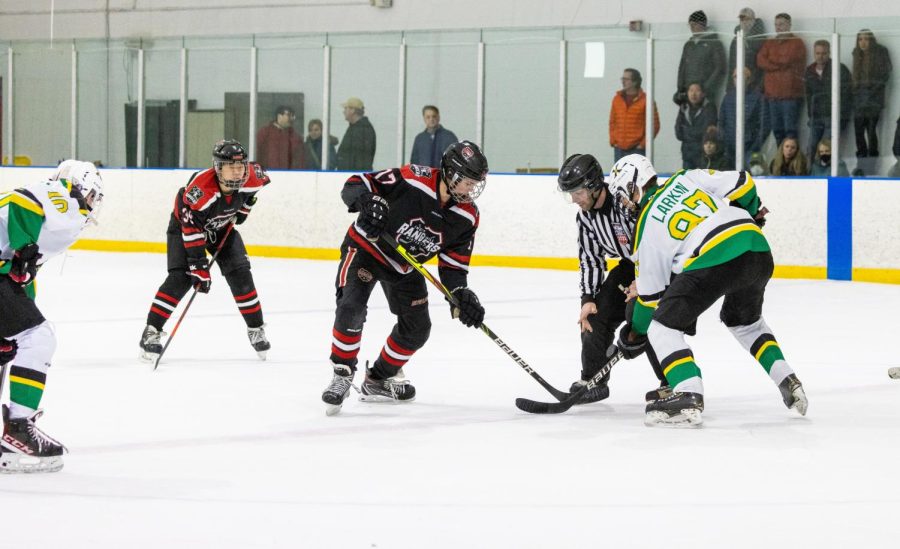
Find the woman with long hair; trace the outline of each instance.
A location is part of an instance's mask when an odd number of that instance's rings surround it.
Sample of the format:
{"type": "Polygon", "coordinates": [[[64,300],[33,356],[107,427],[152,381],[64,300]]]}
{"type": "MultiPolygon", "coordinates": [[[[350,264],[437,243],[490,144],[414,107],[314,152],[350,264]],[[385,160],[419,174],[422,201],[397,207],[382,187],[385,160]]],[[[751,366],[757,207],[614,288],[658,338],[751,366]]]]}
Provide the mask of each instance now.
{"type": "Polygon", "coordinates": [[[860,159],[857,166],[871,173],[874,162],[867,163],[863,158],[877,158],[879,154],[877,131],[878,120],[885,104],[885,92],[892,68],[888,50],[877,42],[871,30],[863,29],[857,34],[856,45],[852,53],[853,59],[852,82],[853,93],[854,125],[857,148],[856,156],[860,159]]]}
{"type": "Polygon", "coordinates": [[[785,137],[782,141],[775,156],[771,162],[769,170],[771,175],[778,176],[805,176],[809,174],[809,164],[805,155],[800,151],[799,144],[796,138],[792,137],[785,137]]]}

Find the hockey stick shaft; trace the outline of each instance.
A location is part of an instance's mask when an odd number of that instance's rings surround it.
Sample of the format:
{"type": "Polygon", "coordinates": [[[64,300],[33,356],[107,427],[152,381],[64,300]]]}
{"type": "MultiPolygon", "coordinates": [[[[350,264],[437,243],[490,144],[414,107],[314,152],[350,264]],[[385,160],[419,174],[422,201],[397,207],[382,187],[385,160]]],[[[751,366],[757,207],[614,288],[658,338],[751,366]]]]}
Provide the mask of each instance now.
{"type": "Polygon", "coordinates": [[[515,403],[518,408],[528,413],[541,414],[555,414],[565,412],[579,401],[585,393],[597,386],[601,381],[610,371],[614,365],[624,357],[621,351],[615,346],[615,353],[610,357],[605,365],[584,385],[578,391],[571,393],[568,398],[555,403],[551,403],[539,402],[523,398],[518,398],[515,403]]]}
{"type": "MultiPolygon", "coordinates": [[[[154,372],[157,369],[162,357],[168,348],[198,293],[198,286],[195,285],[191,295],[184,309],[178,319],[170,335],[155,362],[153,368],[154,372]]],[[[234,227],[236,218],[232,218],[224,236],[218,246],[210,261],[209,265],[210,269],[215,262],[221,251],[231,232],[234,227]]]]}
{"type": "MultiPolygon", "coordinates": [[[[552,395],[558,400],[562,400],[568,397],[568,393],[560,391],[551,385],[545,380],[517,353],[485,324],[483,322],[478,328],[487,336],[515,362],[552,395]]],[[[380,237],[396,251],[416,270],[443,293],[453,306],[459,307],[459,301],[444,284],[434,277],[427,269],[390,235],[383,233],[380,237]]]]}

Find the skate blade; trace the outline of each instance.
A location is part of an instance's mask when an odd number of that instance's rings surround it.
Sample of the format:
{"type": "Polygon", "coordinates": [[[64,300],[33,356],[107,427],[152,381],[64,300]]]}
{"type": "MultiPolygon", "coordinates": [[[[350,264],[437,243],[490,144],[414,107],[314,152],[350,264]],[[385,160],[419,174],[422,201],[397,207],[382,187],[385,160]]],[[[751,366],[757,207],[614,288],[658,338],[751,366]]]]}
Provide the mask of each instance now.
{"type": "Polygon", "coordinates": [[[670,416],[663,412],[655,411],[647,412],[645,417],[644,424],[649,427],[662,426],[667,426],[679,428],[690,428],[702,425],[702,420],[701,411],[694,409],[686,409],[681,411],[678,415],[670,416]]]}
{"type": "Polygon", "coordinates": [[[326,411],[325,409],[326,416],[330,417],[339,414],[342,408],[342,405],[335,405],[326,403],[326,411]]]}
{"type": "Polygon", "coordinates": [[[269,351],[257,351],[258,358],[263,361],[265,361],[267,356],[267,352],[269,351]]]}
{"type": "Polygon", "coordinates": [[[793,410],[800,414],[801,416],[805,416],[808,408],[808,401],[804,392],[803,389],[799,387],[792,392],[792,397],[794,398],[794,402],[792,404],[789,409],[793,410]]]}
{"type": "Polygon", "coordinates": [[[64,465],[62,456],[42,457],[34,457],[12,452],[5,452],[0,457],[0,473],[7,474],[15,474],[22,473],[26,474],[37,473],[47,473],[56,472],[62,469],[64,465]]]}
{"type": "Polygon", "coordinates": [[[391,397],[381,395],[365,394],[360,394],[359,399],[360,402],[373,403],[385,403],[404,404],[413,402],[415,400],[415,396],[409,399],[405,400],[398,400],[391,397]]]}
{"type": "Polygon", "coordinates": [[[141,350],[139,354],[139,358],[143,361],[148,362],[154,362],[160,357],[159,353],[152,353],[145,351],[141,350]]]}
{"type": "Polygon", "coordinates": [[[888,370],[888,374],[890,378],[895,379],[900,379],[900,367],[893,367],[888,370]]]}

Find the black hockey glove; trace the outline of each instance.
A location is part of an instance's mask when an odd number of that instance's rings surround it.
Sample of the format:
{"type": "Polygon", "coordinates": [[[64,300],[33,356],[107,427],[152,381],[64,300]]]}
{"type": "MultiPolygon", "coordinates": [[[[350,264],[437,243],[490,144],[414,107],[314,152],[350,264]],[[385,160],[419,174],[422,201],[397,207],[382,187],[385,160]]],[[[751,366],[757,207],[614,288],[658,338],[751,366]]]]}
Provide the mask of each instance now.
{"type": "Polygon", "coordinates": [[[6,364],[10,362],[15,358],[18,347],[16,340],[10,340],[0,337],[0,365],[6,364]]]}
{"type": "Polygon", "coordinates": [[[22,286],[25,286],[32,282],[36,274],[38,267],[37,262],[43,256],[38,251],[38,247],[36,243],[31,243],[14,252],[14,256],[11,263],[11,268],[8,274],[11,279],[22,286]]]}
{"type": "Polygon", "coordinates": [[[258,198],[255,194],[247,199],[242,209],[238,211],[235,215],[235,224],[239,225],[245,222],[249,214],[249,210],[254,206],[258,198]],[[240,211],[245,210],[247,211],[240,211]]]}
{"type": "Polygon", "coordinates": [[[645,347],[647,343],[647,336],[638,334],[632,331],[631,325],[626,323],[619,332],[617,345],[622,352],[624,357],[630,360],[638,357],[645,351],[645,347]]]}
{"type": "Polygon", "coordinates": [[[199,260],[189,260],[189,276],[191,277],[193,286],[201,293],[208,293],[211,286],[211,278],[209,270],[209,266],[206,258],[199,260]]]}
{"type": "Polygon", "coordinates": [[[453,290],[451,293],[457,300],[459,304],[458,307],[451,304],[451,314],[453,318],[458,318],[462,323],[468,327],[477,327],[481,325],[484,319],[485,311],[476,294],[468,288],[461,287],[453,290]]]}
{"type": "Polygon", "coordinates": [[[760,206],[757,213],[754,217],[755,223],[761,228],[765,227],[766,221],[765,217],[769,212],[769,210],[761,205],[760,206]]]}
{"type": "Polygon", "coordinates": [[[388,202],[382,197],[373,193],[365,193],[358,198],[357,203],[357,207],[359,211],[359,215],[357,221],[357,225],[367,239],[375,242],[387,226],[389,207],[388,202]]]}

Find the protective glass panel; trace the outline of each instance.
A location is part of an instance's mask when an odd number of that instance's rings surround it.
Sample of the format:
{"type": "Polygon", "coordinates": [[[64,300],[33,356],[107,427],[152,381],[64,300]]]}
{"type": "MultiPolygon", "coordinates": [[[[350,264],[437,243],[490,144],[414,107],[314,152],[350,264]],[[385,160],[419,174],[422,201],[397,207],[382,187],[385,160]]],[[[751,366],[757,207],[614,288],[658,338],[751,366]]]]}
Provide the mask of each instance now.
{"type": "Polygon", "coordinates": [[[477,88],[477,58],[480,33],[476,31],[431,31],[419,33],[407,33],[404,38],[407,46],[406,109],[404,162],[413,162],[413,149],[417,136],[421,135],[416,151],[416,162],[437,167],[449,134],[442,139],[439,135],[432,139],[426,131],[422,113],[424,105],[432,105],[439,108],[439,124],[456,136],[458,140],[475,140],[477,88]]]}
{"type": "MultiPolygon", "coordinates": [[[[144,87],[145,91],[144,128],[144,167],[177,167],[179,163],[179,150],[181,63],[182,40],[145,40],[142,45],[144,49],[144,87]]],[[[136,139],[136,127],[129,127],[128,139],[136,139]]],[[[131,111],[127,111],[130,123],[131,111]]]]}
{"type": "Polygon", "coordinates": [[[9,115],[8,107],[9,101],[8,92],[9,88],[8,71],[8,52],[9,44],[4,42],[0,42],[0,150],[2,150],[2,164],[11,164],[13,159],[10,159],[8,121],[9,115]]]}
{"type": "Polygon", "coordinates": [[[250,80],[252,39],[248,38],[224,39],[205,39],[185,39],[185,45],[188,50],[188,105],[186,125],[186,166],[193,168],[203,168],[211,166],[211,152],[216,142],[222,139],[236,139],[248,147],[250,132],[250,80]]]}
{"type": "MultiPolygon", "coordinates": [[[[315,125],[320,136],[323,116],[323,71],[325,35],[313,35],[298,37],[269,37],[256,39],[258,88],[255,147],[252,156],[268,169],[321,169],[322,142],[321,137],[311,141],[308,132],[310,121],[319,121],[315,125]]],[[[333,155],[329,162],[333,165],[334,159],[333,155]]]]}
{"type": "Polygon", "coordinates": [[[398,122],[399,74],[399,47],[402,39],[399,33],[360,34],[328,36],[331,47],[331,83],[330,117],[331,132],[340,138],[337,155],[336,169],[355,171],[384,168],[401,164],[398,122]],[[356,124],[366,124],[366,120],[371,124],[375,134],[374,160],[370,162],[372,156],[370,130],[356,124]],[[360,100],[363,108],[345,108],[341,106],[351,98],[360,100]],[[347,134],[351,122],[347,118],[354,121],[354,129],[347,134]],[[364,118],[356,121],[360,113],[364,118]]]}
{"type": "Polygon", "coordinates": [[[58,160],[71,155],[71,102],[72,52],[71,44],[50,48],[45,42],[37,43],[21,42],[14,46],[14,152],[17,164],[55,166],[58,160]]]}
{"type": "Polygon", "coordinates": [[[485,31],[482,36],[485,43],[484,148],[492,172],[555,172],[559,167],[559,105],[560,43],[563,33],[559,30],[518,30],[514,31],[485,31]]]}

